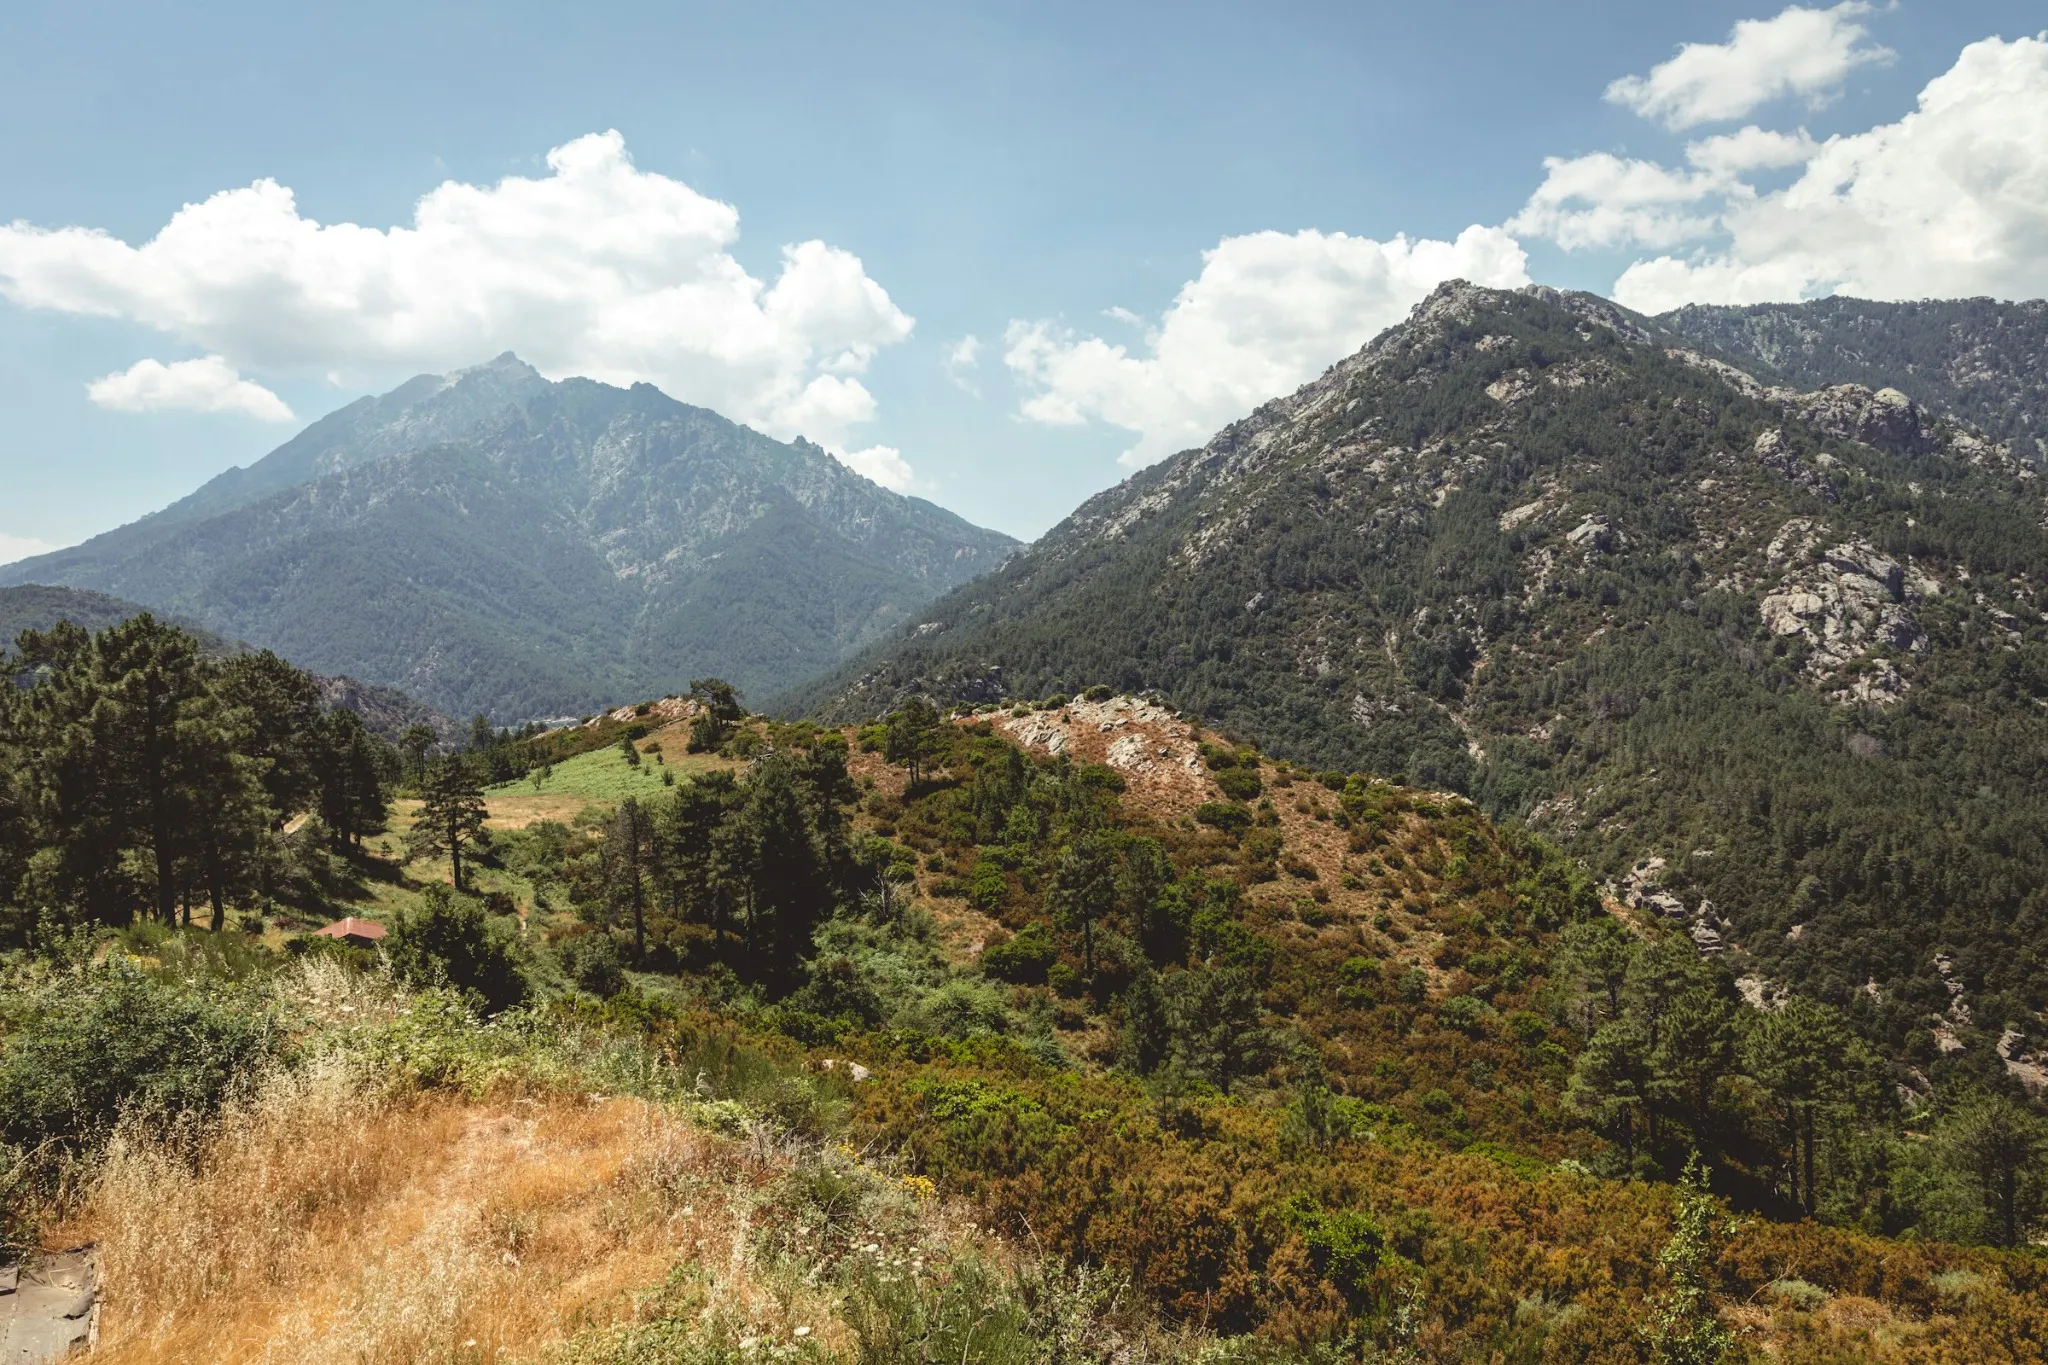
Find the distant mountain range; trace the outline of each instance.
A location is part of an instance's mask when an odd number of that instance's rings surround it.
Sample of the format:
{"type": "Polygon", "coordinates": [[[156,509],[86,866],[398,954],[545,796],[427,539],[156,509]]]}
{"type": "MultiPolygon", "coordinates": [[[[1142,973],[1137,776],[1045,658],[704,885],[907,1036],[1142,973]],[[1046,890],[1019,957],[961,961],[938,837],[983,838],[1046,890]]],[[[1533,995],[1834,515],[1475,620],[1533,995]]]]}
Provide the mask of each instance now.
{"type": "MultiPolygon", "coordinates": [[[[1797,983],[1868,1015],[1903,1048],[1931,1046],[1925,1022],[1967,997],[1985,1028],[2048,1003],[2048,498],[2032,464],[2002,441],[1894,390],[1842,385],[1805,393],[1736,367],[1743,315],[1690,312],[1676,321],[1716,338],[1717,357],[1664,325],[1588,295],[1451,286],[1316,381],[1095,498],[996,572],[923,609],[920,623],[785,699],[786,708],[851,719],[887,709],[908,691],[976,702],[1045,697],[1099,683],[1164,698],[1285,757],[1456,790],[1567,845],[1607,879],[1611,894],[1670,914],[1711,951],[1735,946],[1757,979],[1797,983]]],[[[2025,364],[2011,362],[2011,429],[2029,430],[2025,364]]],[[[1847,363],[1817,341],[1800,366],[1847,363]]]]}
{"type": "MultiPolygon", "coordinates": [[[[147,611],[141,605],[88,590],[38,585],[0,587],[0,655],[9,652],[22,631],[47,631],[63,620],[95,633],[147,611]]],[[[394,743],[413,724],[426,724],[450,744],[462,742],[467,733],[452,718],[395,689],[349,678],[314,674],[327,704],[356,711],[369,729],[394,743]]],[[[195,633],[203,650],[218,655],[246,649],[186,620],[172,618],[173,622],[195,633]]]]}
{"type": "Polygon", "coordinates": [[[640,384],[626,390],[577,378],[551,383],[509,353],[477,368],[418,379],[330,414],[249,468],[231,470],[164,510],[74,547],[0,568],[0,584],[55,584],[107,592],[283,654],[306,668],[400,688],[451,714],[484,713],[501,722],[587,711],[620,698],[676,692],[694,676],[719,675],[756,694],[820,673],[942,592],[1003,562],[1017,542],[858,476],[813,443],[782,443],[640,384]]]}

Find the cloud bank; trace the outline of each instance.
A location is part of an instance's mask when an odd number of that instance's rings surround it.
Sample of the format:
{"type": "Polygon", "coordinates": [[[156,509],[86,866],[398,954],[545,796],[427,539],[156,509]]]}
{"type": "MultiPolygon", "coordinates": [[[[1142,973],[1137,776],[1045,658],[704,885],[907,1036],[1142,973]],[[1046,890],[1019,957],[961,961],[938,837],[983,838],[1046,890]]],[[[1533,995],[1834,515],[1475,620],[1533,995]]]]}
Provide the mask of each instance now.
{"type": "Polygon", "coordinates": [[[1986,39],[1965,48],[1952,68],[1923,88],[1915,111],[1895,122],[1820,144],[1795,182],[1772,193],[1731,195],[1719,215],[1726,243],[1688,257],[1665,255],[1631,265],[1615,283],[1615,298],[1629,306],[1654,312],[1686,302],[1741,303],[1796,299],[1837,292],[1876,298],[1988,295],[2035,298],[2048,292],[2048,36],[2012,40],[1986,39]]]}
{"type": "Polygon", "coordinates": [[[843,453],[834,451],[835,458],[857,473],[886,488],[899,493],[908,492],[913,482],[913,470],[896,447],[878,445],[843,453]]]}
{"type": "Polygon", "coordinates": [[[1100,421],[1136,434],[1138,440],[1120,457],[1127,466],[1143,465],[1207,440],[1217,429],[1260,404],[1307,381],[1399,319],[1437,283],[1455,276],[1505,288],[1527,283],[1526,258],[1514,239],[1500,229],[1472,226],[1452,242],[1396,238],[1386,243],[1340,233],[1268,231],[1224,239],[1203,255],[1203,269],[1179,293],[1137,351],[1096,337],[1076,335],[1047,321],[1013,321],[1007,330],[1004,360],[1026,395],[1019,412],[1028,420],[1055,426],[1100,421]]]}
{"type": "Polygon", "coordinates": [[[773,282],[752,277],[729,252],[739,233],[738,211],[676,180],[635,167],[617,131],[580,137],[549,152],[545,177],[507,177],[492,186],[447,181],[419,200],[410,225],[382,229],[349,223],[322,224],[300,214],[291,189],[267,179],[182,207],[151,240],[136,246],[86,227],[0,226],[0,295],[22,306],[137,321],[208,353],[207,360],[146,367],[100,381],[110,405],[168,405],[178,395],[217,405],[223,392],[239,395],[230,406],[262,417],[276,413],[248,390],[203,385],[194,364],[235,371],[349,373],[452,369],[511,348],[550,377],[582,375],[620,384],[643,381],[783,437],[803,433],[832,446],[875,414],[875,401],[859,378],[879,351],[906,339],[914,324],[851,253],[815,240],[786,246],[773,282]]]}
{"type": "MultiPolygon", "coordinates": [[[[1920,92],[1915,109],[1894,122],[1818,141],[1804,129],[1776,130],[1755,124],[1686,142],[1682,167],[1607,153],[1545,159],[1545,179],[1505,228],[1571,249],[1642,250],[1653,253],[1625,268],[1610,291],[1619,303],[1650,313],[1692,302],[1736,304],[1796,300],[1839,293],[1884,299],[1932,296],[2035,297],[2048,292],[2048,35],[1974,42],[1920,92]]],[[[1821,101],[1856,67],[1892,59],[1855,20],[1872,12],[1868,4],[1848,3],[1826,10],[1791,7],[1773,19],[1741,22],[1723,45],[1691,44],[1646,77],[1628,77],[1609,86],[1608,98],[1675,128],[1745,116],[1769,100],[1790,94],[1821,101]]]]}

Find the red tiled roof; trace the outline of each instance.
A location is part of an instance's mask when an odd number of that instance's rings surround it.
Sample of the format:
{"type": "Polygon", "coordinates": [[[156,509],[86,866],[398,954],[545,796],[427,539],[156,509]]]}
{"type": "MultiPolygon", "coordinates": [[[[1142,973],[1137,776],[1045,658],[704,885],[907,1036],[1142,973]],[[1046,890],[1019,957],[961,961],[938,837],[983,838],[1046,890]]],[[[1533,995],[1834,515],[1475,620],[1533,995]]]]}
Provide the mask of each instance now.
{"type": "Polygon", "coordinates": [[[384,938],[387,931],[383,926],[375,922],[354,917],[346,917],[315,931],[316,935],[340,939],[354,937],[375,941],[384,938]]]}

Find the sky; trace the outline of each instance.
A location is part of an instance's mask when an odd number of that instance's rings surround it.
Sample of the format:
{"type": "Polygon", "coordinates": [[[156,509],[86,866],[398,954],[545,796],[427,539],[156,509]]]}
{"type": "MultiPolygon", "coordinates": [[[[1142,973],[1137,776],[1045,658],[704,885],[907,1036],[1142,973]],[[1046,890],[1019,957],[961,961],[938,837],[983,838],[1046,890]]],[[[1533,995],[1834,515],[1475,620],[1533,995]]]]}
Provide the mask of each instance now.
{"type": "Polygon", "coordinates": [[[1593,3],[935,4],[120,4],[13,0],[0,15],[0,562],[69,544],[157,509],[353,398],[514,350],[549,376],[647,382],[780,437],[809,436],[870,477],[1022,538],[1036,537],[1084,499],[1310,378],[1393,323],[1443,278],[1590,289],[1649,312],[1697,301],[2048,294],[2048,14],[2036,1],[1810,5],[1593,3]]]}

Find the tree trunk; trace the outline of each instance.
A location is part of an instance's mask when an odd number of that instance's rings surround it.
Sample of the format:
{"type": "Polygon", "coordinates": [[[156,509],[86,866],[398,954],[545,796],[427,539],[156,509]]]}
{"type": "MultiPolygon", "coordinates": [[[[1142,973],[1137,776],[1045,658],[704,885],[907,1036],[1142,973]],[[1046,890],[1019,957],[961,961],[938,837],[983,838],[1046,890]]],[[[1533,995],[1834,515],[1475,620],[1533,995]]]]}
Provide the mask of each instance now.
{"type": "Polygon", "coordinates": [[[1810,1216],[1817,1210],[1814,1148],[1815,1144],[1813,1115],[1808,1112],[1804,1127],[1804,1159],[1805,1209],[1810,1216]]]}
{"type": "Polygon", "coordinates": [[[211,932],[218,934],[223,930],[225,921],[224,898],[222,891],[222,869],[217,837],[209,846],[209,893],[211,905],[211,932]]]}
{"type": "Polygon", "coordinates": [[[2017,1166],[2009,1163],[2004,1165],[2000,1175],[2000,1201],[2004,1236],[2002,1245],[2009,1247],[2017,1245],[2017,1166]]]}
{"type": "Polygon", "coordinates": [[[151,830],[156,875],[158,916],[166,925],[177,926],[177,885],[175,875],[165,757],[164,716],[160,713],[158,697],[163,683],[153,675],[147,680],[148,694],[145,704],[145,745],[148,751],[146,777],[148,782],[151,830]]]}
{"type": "Polygon", "coordinates": [[[456,891],[460,893],[463,889],[460,833],[455,819],[451,816],[448,834],[453,884],[456,891]]]}

